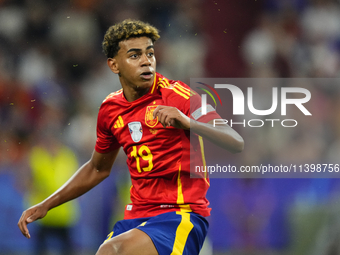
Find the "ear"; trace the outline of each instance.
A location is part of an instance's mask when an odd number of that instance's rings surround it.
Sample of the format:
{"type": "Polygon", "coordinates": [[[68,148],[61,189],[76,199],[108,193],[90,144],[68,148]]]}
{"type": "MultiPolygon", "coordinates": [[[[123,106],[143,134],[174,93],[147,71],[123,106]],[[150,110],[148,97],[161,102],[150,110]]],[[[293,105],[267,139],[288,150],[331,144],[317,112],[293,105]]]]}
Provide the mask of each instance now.
{"type": "Polygon", "coordinates": [[[108,58],[107,60],[107,64],[113,73],[119,74],[119,69],[118,64],[116,58],[108,58]]]}

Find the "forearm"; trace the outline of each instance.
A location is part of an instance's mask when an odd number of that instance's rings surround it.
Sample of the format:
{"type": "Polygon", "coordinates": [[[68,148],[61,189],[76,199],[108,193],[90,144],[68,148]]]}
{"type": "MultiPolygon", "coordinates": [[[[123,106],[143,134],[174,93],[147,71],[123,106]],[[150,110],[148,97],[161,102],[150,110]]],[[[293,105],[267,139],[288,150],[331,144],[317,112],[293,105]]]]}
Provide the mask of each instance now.
{"type": "Polygon", "coordinates": [[[213,126],[212,124],[199,122],[191,119],[190,122],[190,131],[195,133],[207,139],[213,143],[233,153],[237,153],[242,151],[244,147],[244,141],[242,137],[234,130],[230,126],[226,125],[220,126],[213,126]]]}
{"type": "Polygon", "coordinates": [[[158,117],[159,122],[165,127],[172,126],[180,129],[189,130],[209,140],[215,144],[233,153],[241,152],[243,150],[244,144],[243,138],[234,130],[227,124],[213,127],[212,122],[206,123],[198,122],[190,118],[174,107],[159,105],[152,114],[154,118],[158,117]]]}
{"type": "Polygon", "coordinates": [[[108,153],[103,154],[99,153],[94,150],[91,159],[80,168],[78,170],[63,186],[42,202],[25,210],[19,220],[18,226],[23,234],[28,238],[31,238],[26,225],[35,221],[35,220],[43,218],[49,210],[71,200],[80,196],[88,191],[98,184],[107,177],[109,176],[113,164],[118,154],[119,148],[108,153]]]}

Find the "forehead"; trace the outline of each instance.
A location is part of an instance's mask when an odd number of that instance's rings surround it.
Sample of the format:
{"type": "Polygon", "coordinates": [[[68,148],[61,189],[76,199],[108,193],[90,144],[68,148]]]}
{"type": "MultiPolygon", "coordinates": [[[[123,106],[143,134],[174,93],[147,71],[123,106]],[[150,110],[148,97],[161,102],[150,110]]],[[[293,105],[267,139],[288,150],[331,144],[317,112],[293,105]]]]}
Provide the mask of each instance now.
{"type": "Polygon", "coordinates": [[[140,37],[136,38],[131,38],[127,40],[122,41],[119,43],[120,49],[117,53],[121,52],[125,53],[130,49],[140,49],[142,50],[147,48],[148,46],[153,45],[152,41],[150,38],[146,37],[140,37]]]}

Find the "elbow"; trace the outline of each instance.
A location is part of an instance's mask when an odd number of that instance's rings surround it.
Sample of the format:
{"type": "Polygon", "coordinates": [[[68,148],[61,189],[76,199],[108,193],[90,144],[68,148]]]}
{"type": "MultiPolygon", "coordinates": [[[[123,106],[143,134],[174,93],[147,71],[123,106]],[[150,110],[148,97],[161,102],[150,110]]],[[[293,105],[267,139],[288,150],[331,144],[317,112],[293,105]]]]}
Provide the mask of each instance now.
{"type": "Polygon", "coordinates": [[[100,165],[96,165],[91,161],[89,161],[90,166],[91,168],[92,176],[94,176],[94,178],[100,181],[100,182],[110,176],[111,169],[104,168],[104,167],[100,165]]]}
{"type": "Polygon", "coordinates": [[[102,169],[100,170],[96,169],[96,171],[97,175],[98,174],[100,180],[101,178],[101,181],[105,179],[110,176],[111,168],[110,170],[106,170],[102,169]]]}

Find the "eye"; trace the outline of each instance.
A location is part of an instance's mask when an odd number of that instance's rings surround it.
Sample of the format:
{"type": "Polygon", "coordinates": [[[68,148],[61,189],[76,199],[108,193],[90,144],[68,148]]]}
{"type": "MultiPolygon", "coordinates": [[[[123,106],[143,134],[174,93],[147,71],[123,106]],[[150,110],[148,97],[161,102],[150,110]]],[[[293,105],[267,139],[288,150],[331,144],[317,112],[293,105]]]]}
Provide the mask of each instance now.
{"type": "Polygon", "coordinates": [[[134,59],[138,58],[138,54],[133,54],[129,56],[130,58],[134,59]]]}
{"type": "Polygon", "coordinates": [[[150,52],[146,55],[149,57],[153,57],[154,56],[154,52],[150,52]]]}

